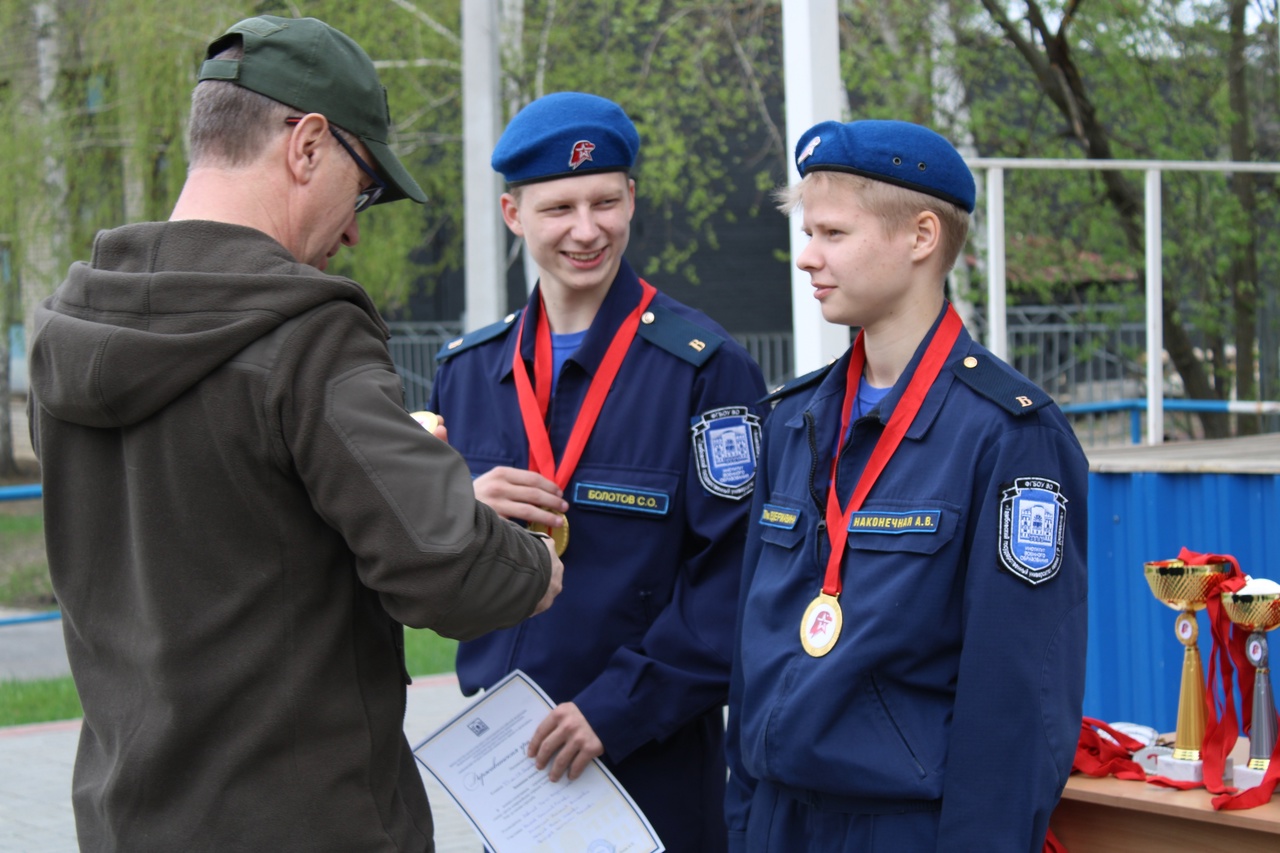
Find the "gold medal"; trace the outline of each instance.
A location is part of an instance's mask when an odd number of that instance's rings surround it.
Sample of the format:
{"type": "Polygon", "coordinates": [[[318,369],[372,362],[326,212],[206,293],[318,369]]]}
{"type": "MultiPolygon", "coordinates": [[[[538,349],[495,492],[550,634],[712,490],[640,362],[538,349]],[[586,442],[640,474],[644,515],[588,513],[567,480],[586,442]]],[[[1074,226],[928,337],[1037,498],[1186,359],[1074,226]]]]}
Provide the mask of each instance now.
{"type": "Polygon", "coordinates": [[[439,425],[439,416],[432,412],[428,411],[417,411],[410,413],[410,416],[416,420],[425,429],[433,435],[439,425]]]}
{"type": "Polygon", "coordinates": [[[814,657],[821,657],[828,653],[837,641],[842,627],[842,612],[836,597],[823,592],[808,605],[800,624],[800,640],[805,652],[814,657]]]}
{"type": "Polygon", "coordinates": [[[545,534],[551,537],[555,546],[557,556],[563,556],[567,547],[569,536],[569,524],[566,517],[561,513],[562,525],[558,527],[552,527],[536,522],[530,522],[527,528],[533,532],[545,534]]]}

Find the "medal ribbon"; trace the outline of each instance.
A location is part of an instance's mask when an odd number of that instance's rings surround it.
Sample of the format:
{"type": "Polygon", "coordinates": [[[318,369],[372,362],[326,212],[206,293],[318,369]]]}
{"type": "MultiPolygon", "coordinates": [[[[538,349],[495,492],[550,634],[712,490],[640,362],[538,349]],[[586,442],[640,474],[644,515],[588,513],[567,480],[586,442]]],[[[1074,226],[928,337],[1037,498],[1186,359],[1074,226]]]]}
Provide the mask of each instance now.
{"type": "Polygon", "coordinates": [[[836,474],[841,451],[845,442],[865,360],[864,333],[860,331],[852,351],[847,374],[840,433],[828,488],[826,512],[827,531],[831,547],[821,592],[837,598],[842,590],[841,564],[848,534],[848,525],[852,514],[860,509],[868,493],[896,450],[919,411],[928,392],[939,373],[962,328],[960,318],[949,304],[942,321],[876,445],[861,475],[847,506],[841,511],[836,489],[836,474]]]}
{"type": "Polygon", "coordinates": [[[557,466],[546,424],[551,392],[553,363],[550,331],[544,304],[540,304],[535,331],[534,379],[531,383],[522,355],[521,346],[524,323],[519,328],[512,365],[521,415],[529,446],[529,469],[555,482],[560,489],[565,489],[582,454],[611,387],[638,329],[640,318],[656,294],[656,289],[641,279],[642,294],[638,304],[619,326],[590,384],[569,437],[563,457],[557,466]]]}

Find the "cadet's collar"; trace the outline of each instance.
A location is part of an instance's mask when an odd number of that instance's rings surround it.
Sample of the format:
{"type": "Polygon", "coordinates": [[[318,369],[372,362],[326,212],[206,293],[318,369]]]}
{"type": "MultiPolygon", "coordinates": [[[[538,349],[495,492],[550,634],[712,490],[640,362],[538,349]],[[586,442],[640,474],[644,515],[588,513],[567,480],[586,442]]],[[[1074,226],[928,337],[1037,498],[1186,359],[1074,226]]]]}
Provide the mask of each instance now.
{"type": "MultiPolygon", "coordinates": [[[[840,407],[843,401],[848,363],[853,351],[851,346],[834,364],[818,387],[806,409],[815,413],[822,411],[819,421],[832,417],[824,411],[827,406],[834,406],[834,417],[838,425],[840,407]]],[[[907,366],[877,408],[878,418],[883,425],[887,423],[938,329],[950,303],[944,300],[942,307],[928,332],[921,341],[907,366]]],[[[906,435],[909,439],[918,440],[925,434],[940,410],[947,389],[955,376],[949,369],[944,369],[938,376],[906,435]]],[[[971,342],[967,329],[962,328],[958,339],[947,360],[947,366],[970,348],[971,342]]],[[[803,426],[803,411],[798,413],[786,423],[793,427],[803,426]]]]}
{"type": "MultiPolygon", "coordinates": [[[[939,373],[906,435],[909,440],[921,440],[941,409],[948,388],[954,380],[954,373],[948,368],[960,352],[966,352],[971,344],[967,330],[961,327],[960,334],[947,359],[944,369],[939,373]]],[[[936,334],[951,304],[945,299],[940,311],[929,331],[922,340],[907,367],[879,406],[879,418],[882,424],[887,423],[921,361],[926,350],[936,334]]]]}
{"type": "MultiPolygon", "coordinates": [[[[642,293],[639,279],[627,260],[622,258],[619,270],[593,320],[582,343],[570,359],[584,368],[588,375],[593,375],[623,321],[637,305],[642,293]]],[[[524,332],[522,340],[522,355],[527,362],[532,363],[534,356],[534,343],[536,336],[536,317],[541,308],[540,284],[534,287],[527,308],[523,313],[524,332]]],[[[510,351],[507,352],[507,365],[503,378],[510,374],[510,351]]]]}

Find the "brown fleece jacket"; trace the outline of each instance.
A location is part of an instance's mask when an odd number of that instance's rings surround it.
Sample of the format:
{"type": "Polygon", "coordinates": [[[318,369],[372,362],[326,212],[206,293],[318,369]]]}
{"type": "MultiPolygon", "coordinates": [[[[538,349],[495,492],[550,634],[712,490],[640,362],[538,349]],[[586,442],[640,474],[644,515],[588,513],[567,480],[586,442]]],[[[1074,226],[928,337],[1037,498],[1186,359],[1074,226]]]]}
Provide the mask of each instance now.
{"type": "Polygon", "coordinates": [[[550,559],[540,541],[476,501],[464,460],[405,414],[399,379],[388,355],[385,325],[358,284],[299,263],[280,245],[255,229],[190,221],[133,225],[99,234],[91,262],[73,265],[65,282],[37,311],[32,351],[31,433],[42,464],[49,561],[85,719],[75,770],[73,799],[82,851],[430,851],[433,825],[420,778],[402,730],[405,692],[401,622],[465,640],[528,616],[549,585],[550,559]]]}

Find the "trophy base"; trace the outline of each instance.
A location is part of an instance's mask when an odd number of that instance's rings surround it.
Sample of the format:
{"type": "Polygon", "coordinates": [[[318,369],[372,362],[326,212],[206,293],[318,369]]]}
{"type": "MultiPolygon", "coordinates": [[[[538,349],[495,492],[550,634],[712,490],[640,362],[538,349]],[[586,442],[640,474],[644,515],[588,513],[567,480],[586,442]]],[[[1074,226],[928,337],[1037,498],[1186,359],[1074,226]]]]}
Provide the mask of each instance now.
{"type": "MultiPolygon", "coordinates": [[[[1175,781],[1203,783],[1203,760],[1192,760],[1180,759],[1162,755],[1156,759],[1156,774],[1175,781]]],[[[1223,783],[1231,782],[1233,777],[1233,762],[1231,758],[1227,758],[1223,768],[1223,783]]]]}
{"type": "Polygon", "coordinates": [[[1147,774],[1159,775],[1157,765],[1160,758],[1173,756],[1171,747],[1151,745],[1133,753],[1132,758],[1147,774]]]}
{"type": "Polygon", "coordinates": [[[1261,783],[1266,771],[1264,770],[1256,770],[1243,766],[1234,770],[1234,780],[1232,784],[1241,791],[1256,787],[1261,783]]]}

